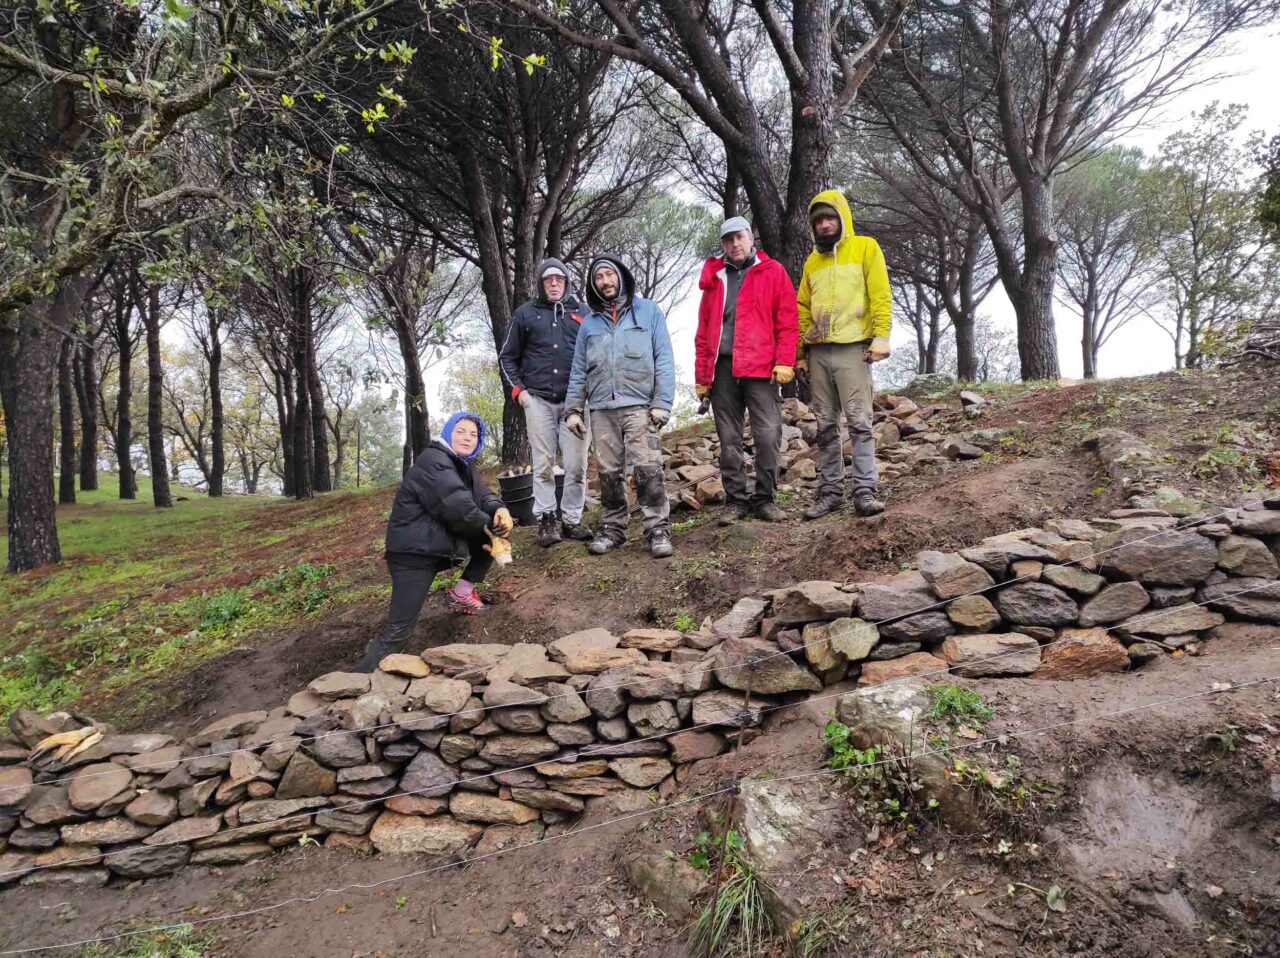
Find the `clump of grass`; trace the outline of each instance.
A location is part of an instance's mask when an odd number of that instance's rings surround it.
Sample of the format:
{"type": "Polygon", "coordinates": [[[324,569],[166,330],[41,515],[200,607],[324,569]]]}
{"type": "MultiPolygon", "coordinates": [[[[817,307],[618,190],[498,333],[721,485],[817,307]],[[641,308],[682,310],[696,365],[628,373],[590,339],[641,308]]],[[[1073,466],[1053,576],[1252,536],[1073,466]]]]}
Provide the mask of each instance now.
{"type": "Polygon", "coordinates": [[[686,633],[696,631],[700,625],[697,619],[690,613],[686,611],[680,611],[675,616],[673,620],[673,628],[679,632],[686,633]]]}
{"type": "Polygon", "coordinates": [[[202,631],[219,631],[235,620],[243,616],[247,612],[248,600],[242,589],[224,589],[206,599],[198,627],[202,631]]]}
{"type": "MultiPolygon", "coordinates": [[[[694,951],[707,956],[724,955],[761,955],[777,933],[766,908],[763,880],[744,855],[745,842],[736,831],[730,830],[722,837],[725,854],[718,870],[720,881],[718,894],[714,895],[696,919],[691,932],[691,944],[694,951]]],[[[704,831],[697,836],[695,849],[690,856],[691,864],[704,870],[712,870],[711,855],[722,840],[704,831]]]]}
{"type": "Polygon", "coordinates": [[[933,684],[926,689],[931,702],[925,714],[928,719],[957,727],[963,725],[980,731],[994,715],[994,709],[987,705],[982,695],[975,691],[951,684],[933,684]]]}
{"type": "Polygon", "coordinates": [[[94,945],[79,953],[79,958],[205,958],[216,943],[216,936],[209,932],[198,931],[190,925],[183,924],[165,931],[136,937],[116,946],[94,945]]]}

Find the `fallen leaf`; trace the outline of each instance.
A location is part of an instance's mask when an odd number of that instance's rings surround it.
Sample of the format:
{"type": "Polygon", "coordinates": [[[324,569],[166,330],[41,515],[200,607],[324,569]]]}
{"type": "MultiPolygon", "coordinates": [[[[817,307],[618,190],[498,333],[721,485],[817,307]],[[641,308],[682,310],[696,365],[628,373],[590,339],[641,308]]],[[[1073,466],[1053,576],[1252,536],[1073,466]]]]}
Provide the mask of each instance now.
{"type": "Polygon", "coordinates": [[[1223,894],[1223,889],[1218,886],[1210,884],[1210,885],[1205,886],[1204,890],[1206,895],[1212,899],[1216,899],[1223,894]]]}

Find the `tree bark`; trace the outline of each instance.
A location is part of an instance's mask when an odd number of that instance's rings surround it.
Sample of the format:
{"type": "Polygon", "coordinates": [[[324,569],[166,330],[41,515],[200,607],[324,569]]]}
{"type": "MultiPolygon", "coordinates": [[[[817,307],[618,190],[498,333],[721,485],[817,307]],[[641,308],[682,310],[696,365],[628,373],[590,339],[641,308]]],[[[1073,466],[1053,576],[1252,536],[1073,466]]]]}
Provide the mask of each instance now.
{"type": "Polygon", "coordinates": [[[314,479],[313,484],[315,492],[328,492],[333,490],[334,484],[330,466],[328,436],[324,395],[317,361],[314,331],[309,329],[308,340],[308,383],[310,392],[311,432],[314,446],[313,457],[314,479]]]}
{"type": "Polygon", "coordinates": [[[18,572],[61,561],[54,497],[52,384],[62,342],[80,305],[88,281],[77,278],[65,283],[52,297],[42,297],[20,311],[0,318],[0,400],[3,404],[8,438],[10,474],[7,517],[9,550],[8,572],[18,572]]]}
{"type": "Polygon", "coordinates": [[[295,387],[291,415],[291,428],[293,494],[296,499],[312,498],[314,494],[313,438],[310,434],[312,426],[309,375],[310,294],[307,283],[300,270],[295,270],[293,286],[292,348],[291,353],[295,387]]]}
{"type": "Polygon", "coordinates": [[[411,318],[407,317],[399,310],[393,312],[393,324],[404,370],[406,413],[406,440],[407,458],[411,461],[420,453],[430,441],[429,420],[425,394],[425,384],[418,353],[418,346],[411,318]]]}
{"type": "Polygon", "coordinates": [[[79,479],[81,492],[98,490],[98,472],[97,465],[99,420],[97,403],[98,387],[96,363],[96,347],[93,339],[87,338],[78,345],[75,355],[75,384],[80,413],[81,435],[79,459],[79,479]]]}
{"type": "Polygon", "coordinates": [[[76,341],[68,335],[63,341],[59,351],[57,379],[59,410],[59,467],[58,502],[65,505],[76,504],[76,475],[78,462],[76,447],[76,400],[73,381],[73,357],[76,341]]]}
{"type": "Polygon", "coordinates": [[[154,507],[159,508],[171,508],[173,504],[169,483],[164,444],[163,421],[163,370],[160,337],[160,286],[148,287],[146,304],[143,314],[145,326],[148,375],[148,444],[154,507]]]}
{"type": "Polygon", "coordinates": [[[222,348],[220,336],[221,328],[221,311],[216,309],[210,313],[209,338],[207,358],[209,373],[210,407],[211,413],[210,435],[211,453],[211,469],[208,479],[208,493],[211,498],[223,496],[225,471],[224,408],[221,384],[222,348]]]}
{"type": "Polygon", "coordinates": [[[130,321],[132,308],[126,284],[123,280],[118,285],[115,304],[114,333],[117,342],[118,364],[115,441],[119,482],[119,498],[129,500],[136,499],[137,486],[131,458],[131,448],[133,440],[131,415],[133,344],[130,321]]]}

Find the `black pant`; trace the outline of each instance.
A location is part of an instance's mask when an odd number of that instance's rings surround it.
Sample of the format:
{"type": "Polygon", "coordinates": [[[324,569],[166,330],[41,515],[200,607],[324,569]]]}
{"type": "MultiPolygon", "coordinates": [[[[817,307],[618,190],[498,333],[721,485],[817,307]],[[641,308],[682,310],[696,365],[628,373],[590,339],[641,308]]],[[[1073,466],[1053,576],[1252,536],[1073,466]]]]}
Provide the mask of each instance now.
{"type": "MultiPolygon", "coordinates": [[[[392,580],[392,589],[386,626],[383,632],[369,643],[355,671],[373,672],[382,658],[389,654],[402,651],[411,636],[427,595],[436,576],[454,565],[452,559],[441,557],[425,557],[410,564],[388,556],[387,563],[392,580]]],[[[470,558],[462,573],[462,578],[475,582],[482,581],[492,564],[492,556],[484,550],[485,541],[468,541],[470,558]]]]}
{"type": "Polygon", "coordinates": [[[712,410],[720,443],[720,462],[721,478],[729,503],[761,503],[774,501],[780,457],[781,433],[781,405],[778,387],[767,378],[734,378],[731,357],[722,357],[717,362],[711,395],[712,410]],[[749,411],[755,451],[755,489],[749,493],[744,467],[744,414],[749,411]]]}

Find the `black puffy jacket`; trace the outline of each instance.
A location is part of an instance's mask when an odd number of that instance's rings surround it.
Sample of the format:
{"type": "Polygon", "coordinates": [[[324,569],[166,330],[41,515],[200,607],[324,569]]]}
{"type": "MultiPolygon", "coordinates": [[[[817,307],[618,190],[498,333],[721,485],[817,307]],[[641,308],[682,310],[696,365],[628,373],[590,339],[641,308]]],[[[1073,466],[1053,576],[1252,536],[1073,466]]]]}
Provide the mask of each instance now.
{"type": "Polygon", "coordinates": [[[404,477],[395,498],[388,522],[385,547],[387,553],[406,553],[449,558],[461,557],[469,553],[462,541],[483,539],[495,512],[503,505],[496,495],[483,484],[474,464],[460,458],[441,442],[435,441],[427,446],[404,477]]]}

